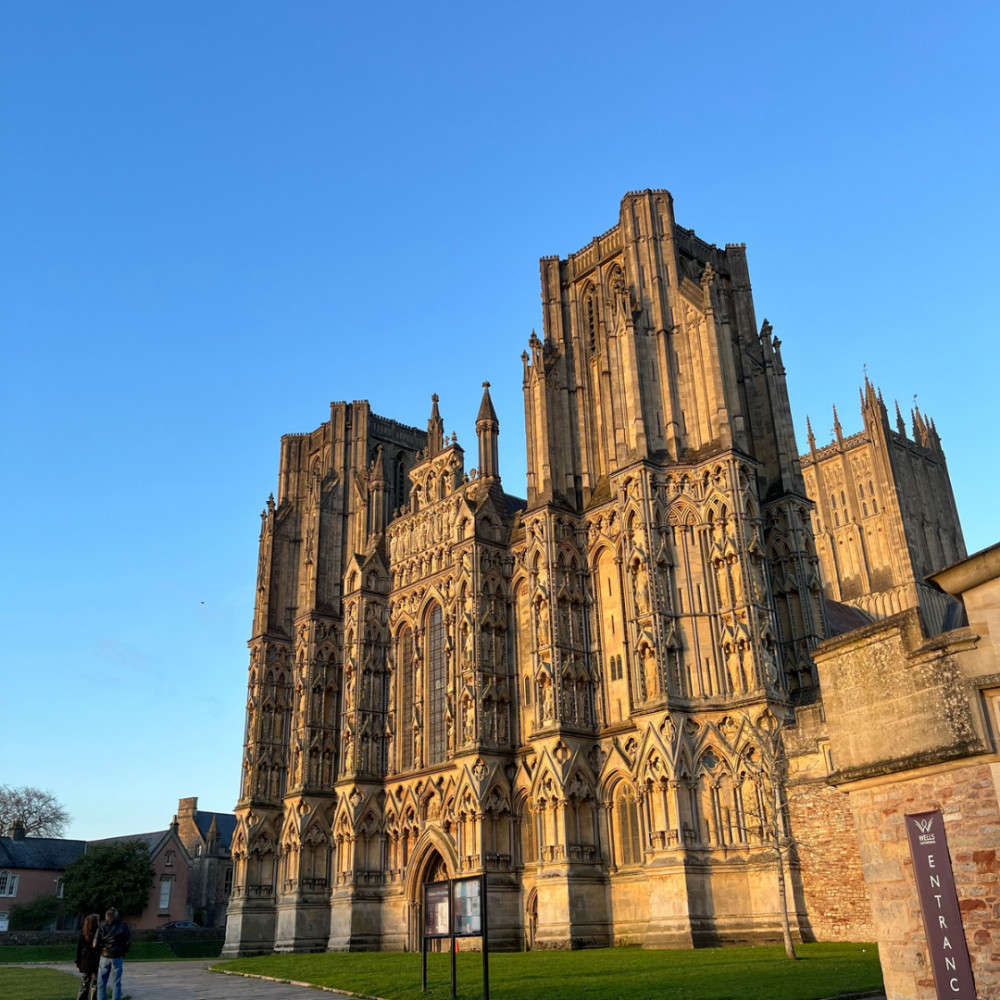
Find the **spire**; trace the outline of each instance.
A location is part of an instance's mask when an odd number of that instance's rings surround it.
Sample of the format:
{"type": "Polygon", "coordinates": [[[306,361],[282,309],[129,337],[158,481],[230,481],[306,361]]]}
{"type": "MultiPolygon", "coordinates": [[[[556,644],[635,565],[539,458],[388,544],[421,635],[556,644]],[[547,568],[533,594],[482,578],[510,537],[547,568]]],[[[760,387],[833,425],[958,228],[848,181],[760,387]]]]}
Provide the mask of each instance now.
{"type": "Polygon", "coordinates": [[[483,385],[484,391],[476,422],[476,429],[478,442],[479,477],[499,477],[498,446],[499,422],[489,394],[490,383],[484,380],[483,385]]]}
{"type": "Polygon", "coordinates": [[[897,399],[895,402],[895,407],[897,431],[902,438],[906,438],[906,429],[905,422],[902,415],[898,401],[897,399]]]}
{"type": "Polygon", "coordinates": [[[837,412],[835,403],[833,406],[833,416],[834,420],[833,429],[834,435],[837,442],[842,443],[843,440],[842,429],[837,412]]]}
{"type": "Polygon", "coordinates": [[[916,397],[914,397],[914,406],[911,412],[912,420],[912,432],[913,440],[917,443],[926,446],[927,428],[923,417],[916,402],[916,397]]]}
{"type": "Polygon", "coordinates": [[[815,442],[815,438],[808,414],[806,418],[807,428],[807,437],[809,449],[812,454],[815,454],[816,449],[815,442]]]}
{"type": "Polygon", "coordinates": [[[444,426],[438,408],[439,397],[435,392],[432,396],[432,409],[430,418],[428,422],[428,434],[427,457],[431,458],[443,450],[444,426]]]}
{"type": "Polygon", "coordinates": [[[943,450],[941,444],[940,437],[936,429],[936,425],[933,418],[928,418],[928,423],[929,427],[928,432],[929,439],[928,446],[935,449],[943,454],[943,450]]]}
{"type": "Polygon", "coordinates": [[[879,402],[879,398],[874,386],[870,381],[866,372],[865,379],[864,402],[873,407],[879,402]]]}

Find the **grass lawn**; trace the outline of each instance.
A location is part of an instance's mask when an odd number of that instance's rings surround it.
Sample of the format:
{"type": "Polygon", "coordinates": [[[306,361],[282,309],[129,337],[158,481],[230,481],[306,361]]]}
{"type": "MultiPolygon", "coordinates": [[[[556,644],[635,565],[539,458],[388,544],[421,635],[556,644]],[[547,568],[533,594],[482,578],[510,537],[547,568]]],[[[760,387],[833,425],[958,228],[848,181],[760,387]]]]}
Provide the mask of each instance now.
{"type": "Polygon", "coordinates": [[[71,975],[50,969],[0,968],[0,996],[15,998],[19,1000],[74,1000],[81,980],[71,975]]]}
{"type": "MultiPolygon", "coordinates": [[[[815,944],[798,946],[799,962],[788,962],[781,947],[707,949],[680,951],[657,951],[628,948],[498,954],[490,957],[490,1000],[676,1000],[811,1000],[882,989],[877,950],[874,944],[815,944]]],[[[420,955],[356,953],[266,956],[222,962],[212,967],[305,982],[393,1000],[447,1000],[450,996],[448,955],[428,955],[428,994],[420,992],[420,955]]],[[[482,955],[464,953],[457,956],[458,997],[471,999],[482,996],[482,955]]]]}
{"type": "MultiPolygon", "coordinates": [[[[193,941],[167,942],[135,942],[127,955],[128,961],[161,961],[179,959],[214,958],[221,953],[222,941],[193,941]]],[[[39,962],[71,962],[75,960],[76,946],[75,942],[67,944],[11,946],[0,947],[0,965],[39,962]]]]}

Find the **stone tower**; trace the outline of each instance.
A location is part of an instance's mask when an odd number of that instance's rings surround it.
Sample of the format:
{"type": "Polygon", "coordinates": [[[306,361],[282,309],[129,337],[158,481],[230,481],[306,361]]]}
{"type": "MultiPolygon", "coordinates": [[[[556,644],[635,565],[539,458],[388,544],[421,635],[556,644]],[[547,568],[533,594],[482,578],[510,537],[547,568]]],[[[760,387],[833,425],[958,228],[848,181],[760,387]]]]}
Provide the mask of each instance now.
{"type": "Polygon", "coordinates": [[[827,598],[857,607],[876,620],[909,608],[920,607],[931,634],[941,632],[954,601],[925,582],[925,577],[965,557],[965,545],[944,454],[935,425],[914,406],[910,438],[897,403],[895,428],[891,427],[885,403],[867,377],[861,395],[862,431],[845,437],[837,413],[833,411],[833,442],[818,449],[810,424],[808,431],[809,452],[801,458],[807,491],[814,500],[813,526],[827,598]]]}
{"type": "MultiPolygon", "coordinates": [[[[499,476],[499,423],[486,382],[477,418],[478,466],[468,470],[457,438],[446,435],[436,395],[425,432],[374,416],[365,403],[332,404],[330,420],[311,434],[283,438],[278,500],[264,511],[250,675],[243,785],[233,846],[235,876],[225,955],[281,950],[405,949],[419,946],[423,884],[446,877],[487,874],[492,947],[576,947],[630,941],[658,947],[775,939],[779,907],[768,832],[782,825],[771,794],[781,778],[774,736],[791,710],[818,697],[811,651],[823,633],[821,585],[777,337],[755,318],[743,246],[712,247],[675,223],[669,192],[627,194],[615,226],[575,255],[541,260],[544,337],[532,335],[522,359],[528,462],[527,501],[505,493],[499,476]]],[[[800,907],[792,921],[819,918],[800,907]]]]}

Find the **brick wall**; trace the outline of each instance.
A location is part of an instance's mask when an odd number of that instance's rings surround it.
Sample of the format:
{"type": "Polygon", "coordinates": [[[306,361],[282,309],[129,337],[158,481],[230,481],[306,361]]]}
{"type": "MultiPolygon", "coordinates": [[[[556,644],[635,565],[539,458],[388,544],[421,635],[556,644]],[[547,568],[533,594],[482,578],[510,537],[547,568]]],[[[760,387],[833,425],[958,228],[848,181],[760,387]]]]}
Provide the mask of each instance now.
{"type": "Polygon", "coordinates": [[[801,876],[801,900],[808,914],[808,926],[817,941],[874,941],[875,933],[872,922],[869,895],[858,853],[858,840],[850,802],[846,794],[819,781],[791,786],[788,801],[792,831],[797,842],[801,876]]]}
{"type": "Polygon", "coordinates": [[[968,946],[980,1000],[1000,1000],[1000,866],[997,855],[1000,844],[1000,807],[998,803],[1000,764],[979,764],[944,770],[936,774],[854,788],[850,794],[859,832],[862,860],[872,899],[872,906],[888,1000],[932,1000],[936,994],[927,950],[903,816],[938,809],[942,810],[968,946]]]}

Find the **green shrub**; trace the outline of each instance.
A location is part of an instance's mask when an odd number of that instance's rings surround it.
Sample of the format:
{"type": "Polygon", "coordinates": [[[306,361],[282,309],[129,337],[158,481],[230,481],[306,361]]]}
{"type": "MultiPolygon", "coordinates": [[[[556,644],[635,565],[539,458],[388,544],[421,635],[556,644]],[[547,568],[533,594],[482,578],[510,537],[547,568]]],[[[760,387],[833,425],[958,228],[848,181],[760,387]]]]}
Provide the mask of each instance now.
{"type": "Polygon", "coordinates": [[[54,896],[40,896],[33,901],[23,904],[13,904],[10,908],[10,916],[9,927],[10,931],[31,930],[45,930],[51,928],[65,911],[65,907],[62,900],[54,896]]]}
{"type": "Polygon", "coordinates": [[[170,946],[173,952],[178,958],[187,959],[216,958],[220,956],[223,943],[222,939],[216,940],[206,940],[180,941],[172,942],[170,946]]]}

